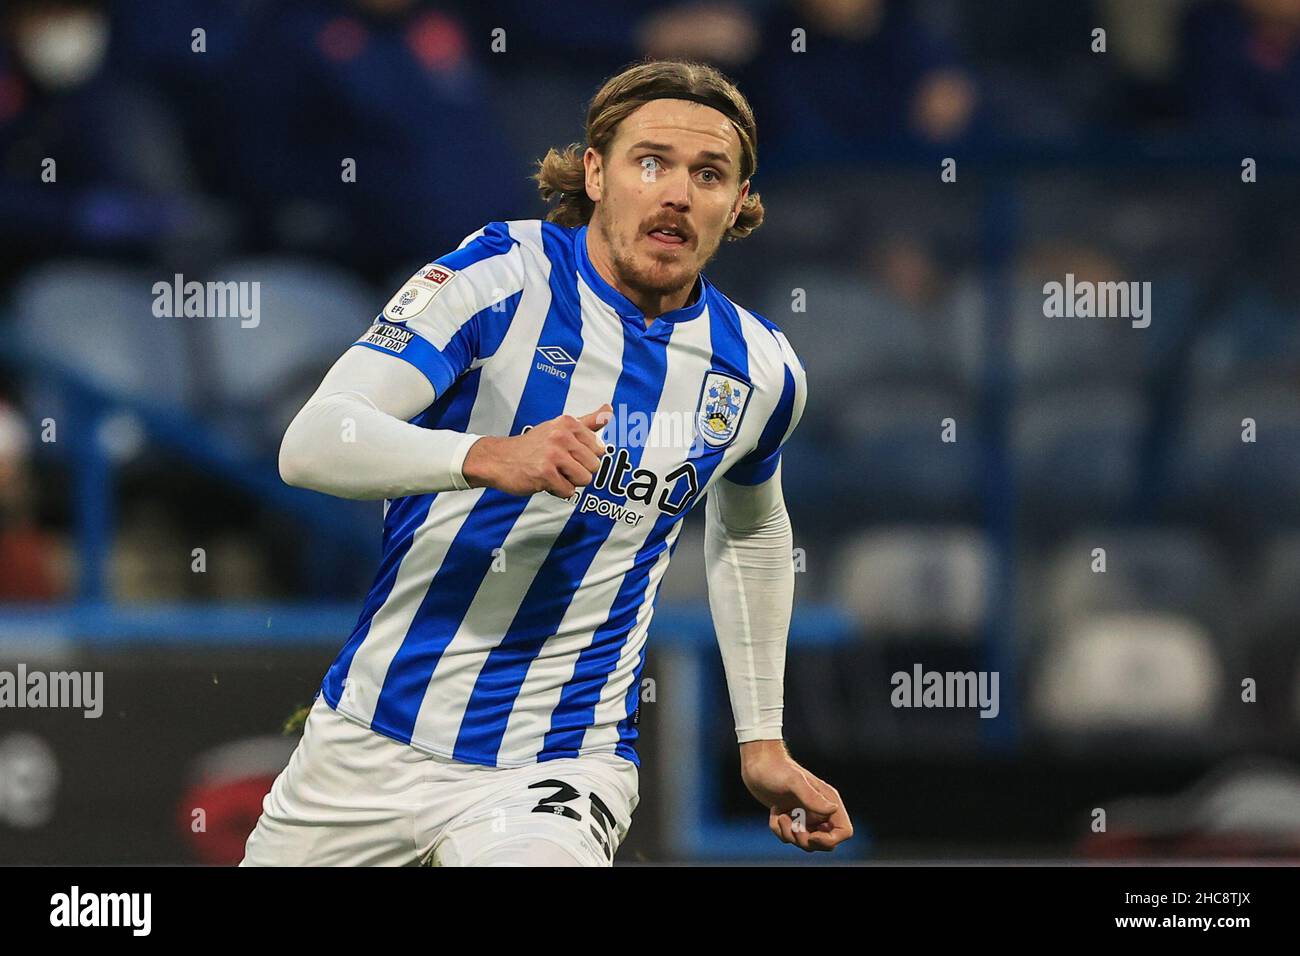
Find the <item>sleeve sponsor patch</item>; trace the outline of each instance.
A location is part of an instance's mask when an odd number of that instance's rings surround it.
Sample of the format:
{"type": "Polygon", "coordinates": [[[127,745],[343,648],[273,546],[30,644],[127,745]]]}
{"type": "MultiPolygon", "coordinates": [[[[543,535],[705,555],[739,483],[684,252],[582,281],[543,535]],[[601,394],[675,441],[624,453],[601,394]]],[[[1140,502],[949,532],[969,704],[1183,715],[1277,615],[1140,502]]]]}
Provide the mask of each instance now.
{"type": "Polygon", "coordinates": [[[410,279],[390,300],[383,311],[384,316],[394,322],[405,322],[422,312],[439,292],[456,276],[456,272],[434,262],[425,266],[410,279]]]}
{"type": "Polygon", "coordinates": [[[357,340],[357,344],[366,344],[398,354],[402,353],[414,336],[413,332],[386,322],[376,321],[369,330],[357,340]]]}
{"type": "Polygon", "coordinates": [[[431,264],[426,270],[423,275],[424,279],[440,287],[456,275],[454,271],[438,264],[431,264]]]}

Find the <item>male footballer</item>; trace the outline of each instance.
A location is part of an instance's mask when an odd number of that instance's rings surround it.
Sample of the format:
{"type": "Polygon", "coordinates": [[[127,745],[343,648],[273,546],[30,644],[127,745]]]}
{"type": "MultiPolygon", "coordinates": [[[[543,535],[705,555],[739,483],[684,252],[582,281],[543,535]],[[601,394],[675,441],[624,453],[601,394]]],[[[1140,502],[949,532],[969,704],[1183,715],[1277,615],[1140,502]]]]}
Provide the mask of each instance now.
{"type": "Polygon", "coordinates": [[[780,455],[806,404],[805,370],[780,329],[731,301],[700,273],[725,238],[744,238],[765,214],[749,183],[756,166],[756,124],[747,99],[719,72],[701,64],[657,60],[632,66],[604,83],[587,110],[586,145],[548,152],[534,176],[551,205],[547,220],[494,221],[412,275],[369,329],[335,364],[287,430],[280,453],[281,476],[290,484],[353,499],[385,499],[381,564],[356,626],[323,681],[298,747],[266,798],[242,865],[611,865],[639,799],[635,709],[656,595],[687,514],[705,499],[707,586],[735,721],[743,781],[768,811],[773,835],[808,851],[830,850],[853,834],[839,792],[792,760],[782,741],[783,671],[793,596],[792,530],[782,495],[780,455]]]}

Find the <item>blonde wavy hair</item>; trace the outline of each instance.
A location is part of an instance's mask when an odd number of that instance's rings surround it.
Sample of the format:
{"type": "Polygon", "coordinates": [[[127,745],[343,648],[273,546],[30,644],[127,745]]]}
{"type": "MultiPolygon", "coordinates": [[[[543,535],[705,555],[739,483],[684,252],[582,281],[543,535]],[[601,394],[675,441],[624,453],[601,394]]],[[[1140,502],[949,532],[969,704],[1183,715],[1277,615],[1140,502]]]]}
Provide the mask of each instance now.
{"type": "MultiPolygon", "coordinates": [[[[708,64],[682,60],[648,60],[632,65],[605,81],[588,106],[585,126],[586,144],[573,143],[562,149],[552,147],[540,161],[533,176],[545,203],[555,202],[545,219],[563,226],[574,227],[589,223],[595,204],[586,194],[583,156],[588,145],[604,156],[622,120],[646,103],[661,98],[688,99],[715,108],[730,120],[741,142],[740,184],[749,179],[756,171],[757,129],[752,107],[728,77],[708,64]]],[[[739,239],[751,234],[764,220],[764,208],[759,194],[749,192],[733,225],[724,233],[726,239],[739,239]]]]}

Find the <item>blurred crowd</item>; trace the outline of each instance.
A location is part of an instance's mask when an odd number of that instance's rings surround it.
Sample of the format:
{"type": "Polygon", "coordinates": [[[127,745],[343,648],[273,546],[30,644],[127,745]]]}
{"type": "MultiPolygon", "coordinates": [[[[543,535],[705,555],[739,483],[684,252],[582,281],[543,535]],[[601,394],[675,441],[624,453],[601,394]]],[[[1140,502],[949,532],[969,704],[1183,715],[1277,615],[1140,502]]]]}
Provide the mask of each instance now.
{"type": "Polygon", "coordinates": [[[528,210],[527,162],[539,148],[580,132],[581,106],[604,75],[643,55],[699,57],[717,63],[738,79],[760,116],[763,170],[776,174],[914,145],[1034,141],[1077,142],[1101,131],[1191,130],[1295,132],[1300,115],[1300,5],[1292,0],[1081,0],[1064,5],[1012,0],[991,5],[939,0],[811,0],[663,3],[503,0],[479,4],[407,0],[10,0],[0,20],[0,204],[6,280],[46,255],[79,252],[157,257],[270,249],[323,255],[376,280],[387,278],[395,262],[456,242],[484,218],[485,207],[528,210]],[[341,157],[353,158],[359,171],[353,189],[338,189],[341,157]],[[47,189],[39,174],[44,157],[56,158],[59,189],[47,189]]]}

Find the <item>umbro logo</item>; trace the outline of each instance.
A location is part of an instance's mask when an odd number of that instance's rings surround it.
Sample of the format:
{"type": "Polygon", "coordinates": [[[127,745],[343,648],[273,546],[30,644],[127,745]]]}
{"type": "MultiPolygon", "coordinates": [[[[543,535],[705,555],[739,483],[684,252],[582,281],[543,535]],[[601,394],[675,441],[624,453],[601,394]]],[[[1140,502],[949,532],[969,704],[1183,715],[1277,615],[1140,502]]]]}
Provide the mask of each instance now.
{"type": "Polygon", "coordinates": [[[542,346],[537,348],[537,352],[541,354],[547,361],[554,365],[571,365],[575,364],[575,360],[562,347],[554,346],[542,346]]]}
{"type": "Polygon", "coordinates": [[[546,361],[540,361],[536,363],[535,368],[543,373],[562,379],[567,379],[568,373],[557,366],[572,365],[576,364],[575,360],[562,347],[554,346],[541,346],[536,350],[546,361]]]}

